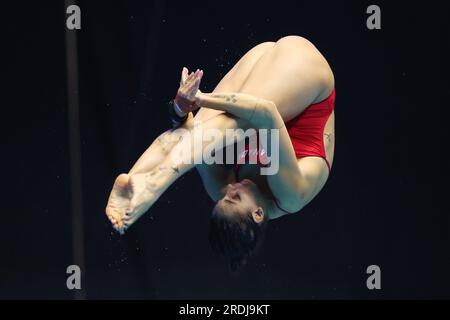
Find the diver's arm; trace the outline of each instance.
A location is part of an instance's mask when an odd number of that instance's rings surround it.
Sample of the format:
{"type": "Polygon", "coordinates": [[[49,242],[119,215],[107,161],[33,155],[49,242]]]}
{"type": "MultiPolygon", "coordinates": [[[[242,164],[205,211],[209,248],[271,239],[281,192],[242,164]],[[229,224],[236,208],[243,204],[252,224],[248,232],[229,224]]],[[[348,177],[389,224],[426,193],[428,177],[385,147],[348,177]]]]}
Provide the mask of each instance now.
{"type": "Polygon", "coordinates": [[[276,107],[274,103],[268,100],[251,95],[242,93],[207,93],[197,92],[195,99],[197,105],[208,108],[227,112],[237,117],[248,121],[257,127],[267,127],[269,123],[273,123],[273,115],[271,110],[276,107]]]}
{"type": "Polygon", "coordinates": [[[278,206],[284,209],[283,211],[293,213],[300,211],[311,199],[317,190],[317,182],[322,174],[322,170],[318,169],[317,165],[309,166],[300,166],[293,147],[292,142],[282,118],[275,105],[267,110],[268,114],[264,123],[273,130],[268,130],[268,134],[278,133],[278,145],[272,145],[273,139],[267,138],[267,144],[270,154],[277,151],[279,152],[278,157],[279,162],[278,171],[274,174],[267,175],[267,182],[272,193],[276,199],[278,206]]]}

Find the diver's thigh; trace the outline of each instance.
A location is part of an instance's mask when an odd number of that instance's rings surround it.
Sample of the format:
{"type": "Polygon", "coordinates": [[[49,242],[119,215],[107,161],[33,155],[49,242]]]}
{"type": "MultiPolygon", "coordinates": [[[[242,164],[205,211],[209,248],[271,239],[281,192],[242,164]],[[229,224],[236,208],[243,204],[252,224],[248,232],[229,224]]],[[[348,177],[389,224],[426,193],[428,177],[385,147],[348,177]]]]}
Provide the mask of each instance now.
{"type": "MultiPolygon", "coordinates": [[[[257,45],[247,52],[222,79],[212,92],[239,92],[243,84],[254,66],[261,57],[270,49],[274,47],[275,42],[264,42],[257,45]]],[[[195,117],[195,121],[203,121],[211,118],[223,112],[224,111],[215,110],[204,108],[200,108],[195,117]]]]}
{"type": "Polygon", "coordinates": [[[257,45],[244,54],[240,59],[226,75],[222,79],[215,88],[212,92],[237,92],[241,87],[247,78],[251,71],[254,66],[261,57],[269,50],[275,46],[275,42],[264,42],[257,45]]]}
{"type": "Polygon", "coordinates": [[[240,92],[257,96],[272,101],[276,104],[279,111],[285,121],[289,120],[301,113],[306,107],[313,103],[323,89],[323,72],[324,66],[322,62],[311,52],[312,48],[300,42],[290,41],[291,42],[284,41],[276,46],[261,57],[257,62],[241,88],[240,92]]]}

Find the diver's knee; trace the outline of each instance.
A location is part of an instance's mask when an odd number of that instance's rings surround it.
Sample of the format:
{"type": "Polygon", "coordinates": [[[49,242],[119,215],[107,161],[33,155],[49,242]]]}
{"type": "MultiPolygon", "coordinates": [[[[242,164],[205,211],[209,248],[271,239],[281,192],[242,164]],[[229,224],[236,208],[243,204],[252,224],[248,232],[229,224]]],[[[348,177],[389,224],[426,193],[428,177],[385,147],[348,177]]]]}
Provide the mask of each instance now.
{"type": "Polygon", "coordinates": [[[311,44],[311,42],[307,39],[301,36],[295,35],[287,35],[289,36],[285,36],[279,39],[276,43],[277,46],[282,46],[296,44],[311,44]]]}

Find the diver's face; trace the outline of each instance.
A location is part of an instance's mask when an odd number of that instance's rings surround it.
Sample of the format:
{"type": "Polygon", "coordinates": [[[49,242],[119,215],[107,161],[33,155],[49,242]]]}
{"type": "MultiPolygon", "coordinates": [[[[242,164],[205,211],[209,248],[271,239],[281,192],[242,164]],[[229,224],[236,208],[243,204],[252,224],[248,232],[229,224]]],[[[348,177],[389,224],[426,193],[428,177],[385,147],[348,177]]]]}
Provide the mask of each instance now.
{"type": "Polygon", "coordinates": [[[259,194],[259,191],[256,185],[250,180],[244,179],[242,181],[228,185],[226,189],[226,193],[224,197],[220,200],[219,200],[218,204],[223,210],[226,214],[230,214],[247,215],[252,212],[258,209],[257,198],[259,194]]]}

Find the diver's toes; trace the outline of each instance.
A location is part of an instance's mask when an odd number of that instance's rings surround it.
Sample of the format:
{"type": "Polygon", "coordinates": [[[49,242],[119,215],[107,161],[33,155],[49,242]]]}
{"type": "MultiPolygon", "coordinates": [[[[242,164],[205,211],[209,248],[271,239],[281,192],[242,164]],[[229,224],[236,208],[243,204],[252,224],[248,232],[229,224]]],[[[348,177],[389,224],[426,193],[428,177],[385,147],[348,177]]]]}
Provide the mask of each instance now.
{"type": "Polygon", "coordinates": [[[125,223],[127,227],[131,226],[132,222],[133,224],[135,220],[133,217],[128,217],[124,219],[124,223],[125,223]]]}
{"type": "Polygon", "coordinates": [[[115,215],[112,213],[107,213],[107,216],[110,221],[114,220],[115,219],[115,215]]]}

